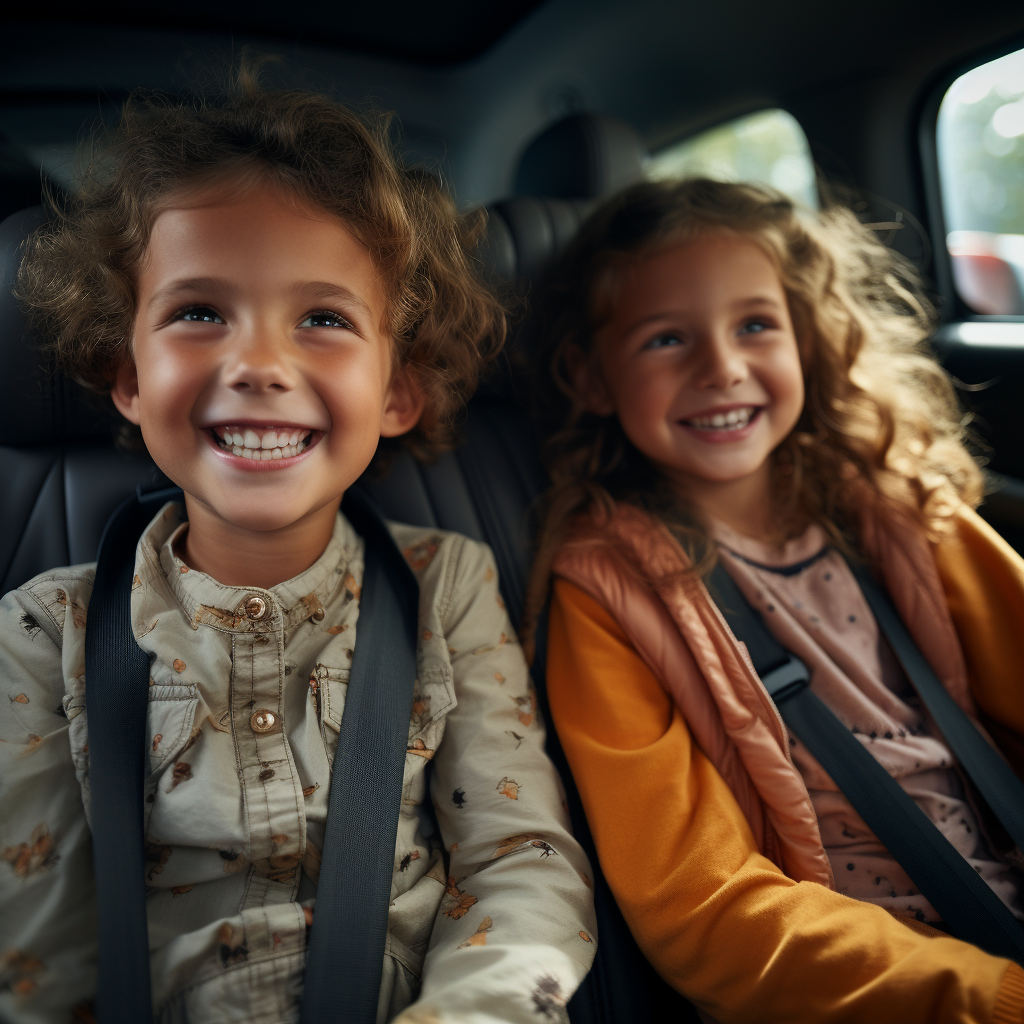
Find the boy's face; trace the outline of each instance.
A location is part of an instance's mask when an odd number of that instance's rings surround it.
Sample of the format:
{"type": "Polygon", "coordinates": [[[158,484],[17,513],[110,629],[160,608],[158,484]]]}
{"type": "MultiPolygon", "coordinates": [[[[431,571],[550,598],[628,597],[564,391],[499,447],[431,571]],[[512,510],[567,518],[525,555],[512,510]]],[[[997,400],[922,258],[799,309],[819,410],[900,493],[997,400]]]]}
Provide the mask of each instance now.
{"type": "Polygon", "coordinates": [[[146,446],[160,468],[186,492],[191,520],[213,517],[221,524],[254,531],[282,530],[313,518],[332,520],[344,492],[368,466],[381,436],[396,436],[412,428],[419,419],[423,400],[409,373],[394,369],[392,340],[383,332],[386,296],[371,255],[340,220],[323,211],[303,208],[272,186],[260,187],[241,197],[210,195],[205,202],[169,208],[157,215],[138,281],[138,304],[133,337],[134,362],[121,369],[111,396],[122,413],[141,427],[146,446]]]}

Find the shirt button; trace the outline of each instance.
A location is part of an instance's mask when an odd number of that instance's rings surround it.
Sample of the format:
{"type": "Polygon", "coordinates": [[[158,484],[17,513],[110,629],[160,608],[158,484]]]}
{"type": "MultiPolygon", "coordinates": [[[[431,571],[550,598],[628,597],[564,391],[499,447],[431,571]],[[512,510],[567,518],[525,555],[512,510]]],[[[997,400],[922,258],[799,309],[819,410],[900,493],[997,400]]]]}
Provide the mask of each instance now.
{"type": "Polygon", "coordinates": [[[272,712],[266,709],[259,709],[252,714],[250,724],[253,731],[261,734],[269,732],[276,726],[276,715],[272,712]]]}
{"type": "Polygon", "coordinates": [[[262,620],[266,614],[266,602],[259,596],[253,595],[246,600],[245,605],[245,612],[248,618],[255,621],[262,620]]]}

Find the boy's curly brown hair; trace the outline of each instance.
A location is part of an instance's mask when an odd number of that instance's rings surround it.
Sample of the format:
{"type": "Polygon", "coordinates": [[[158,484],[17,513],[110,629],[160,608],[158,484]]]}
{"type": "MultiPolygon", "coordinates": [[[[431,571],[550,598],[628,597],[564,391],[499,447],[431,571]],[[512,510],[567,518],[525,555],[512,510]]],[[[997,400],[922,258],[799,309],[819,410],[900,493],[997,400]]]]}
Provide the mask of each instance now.
{"type": "Polygon", "coordinates": [[[246,58],[221,96],[182,98],[139,91],[126,100],[117,129],[98,138],[82,188],[62,202],[48,197],[52,217],[29,241],[16,286],[57,368],[96,392],[109,392],[119,366],[129,357],[136,306],[136,276],[155,216],[170,204],[226,182],[243,189],[266,181],[284,188],[301,202],[338,216],[369,251],[385,283],[388,300],[386,329],[394,340],[398,365],[410,366],[427,400],[422,419],[402,441],[418,458],[433,458],[453,443],[455,423],[485,364],[500,351],[506,332],[504,309],[477,275],[471,254],[486,220],[482,213],[461,217],[439,182],[426,172],[402,168],[389,139],[389,119],[383,115],[359,116],[326,96],[304,91],[264,89],[259,80],[259,62],[246,58]]]}
{"type": "Polygon", "coordinates": [[[616,500],[636,503],[665,522],[690,555],[696,572],[703,573],[714,563],[715,550],[703,527],[659,473],[627,439],[615,417],[589,414],[573,386],[566,358],[573,346],[589,357],[593,337],[611,311],[620,271],[664,249],[720,231],[755,242],[773,262],[786,294],[798,342],[806,394],[804,410],[794,430],[773,454],[773,494],[779,502],[779,520],[793,530],[817,521],[841,548],[856,549],[856,510],[872,500],[915,522],[931,537],[941,533],[960,499],[974,506],[981,500],[982,475],[965,444],[965,423],[948,377],[927,349],[936,318],[912,266],[882,244],[850,211],[836,203],[819,214],[799,210],[781,192],[749,185],[692,179],[638,184],[613,197],[591,215],[563,259],[549,289],[536,364],[536,396],[547,436],[546,463],[553,483],[543,500],[543,518],[527,602],[525,640],[544,600],[552,562],[575,517],[591,511],[610,513],[616,500]]]}

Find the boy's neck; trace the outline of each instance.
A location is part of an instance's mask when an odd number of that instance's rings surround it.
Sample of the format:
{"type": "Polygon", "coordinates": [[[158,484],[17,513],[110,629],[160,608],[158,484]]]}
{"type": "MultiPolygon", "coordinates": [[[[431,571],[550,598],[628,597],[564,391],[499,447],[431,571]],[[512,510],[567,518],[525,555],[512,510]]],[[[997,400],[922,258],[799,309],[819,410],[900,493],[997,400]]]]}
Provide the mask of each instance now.
{"type": "Polygon", "coordinates": [[[340,498],[283,529],[271,531],[256,531],[242,529],[223,520],[208,507],[186,493],[185,503],[190,525],[176,554],[191,569],[205,573],[224,585],[268,589],[297,576],[313,565],[325,550],[333,534],[340,498]]]}

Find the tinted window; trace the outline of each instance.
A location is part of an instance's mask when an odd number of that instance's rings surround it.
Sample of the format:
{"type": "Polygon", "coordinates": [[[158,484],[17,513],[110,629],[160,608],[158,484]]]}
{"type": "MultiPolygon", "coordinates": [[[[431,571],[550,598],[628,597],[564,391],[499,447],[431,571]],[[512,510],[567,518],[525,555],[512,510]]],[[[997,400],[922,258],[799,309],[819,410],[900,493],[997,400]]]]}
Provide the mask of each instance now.
{"type": "Polygon", "coordinates": [[[752,182],[771,185],[806,206],[816,207],[818,201],[813,164],[805,135],[796,119],[784,110],[772,109],[742,117],[683,140],[655,154],[648,163],[648,175],[655,179],[702,176],[723,180],[752,182]]]}
{"type": "Polygon", "coordinates": [[[1024,314],[1024,49],[973,69],[956,80],[945,95],[940,108],[937,127],[937,148],[947,239],[956,288],[964,302],[976,312],[984,314],[1024,314]]]}

